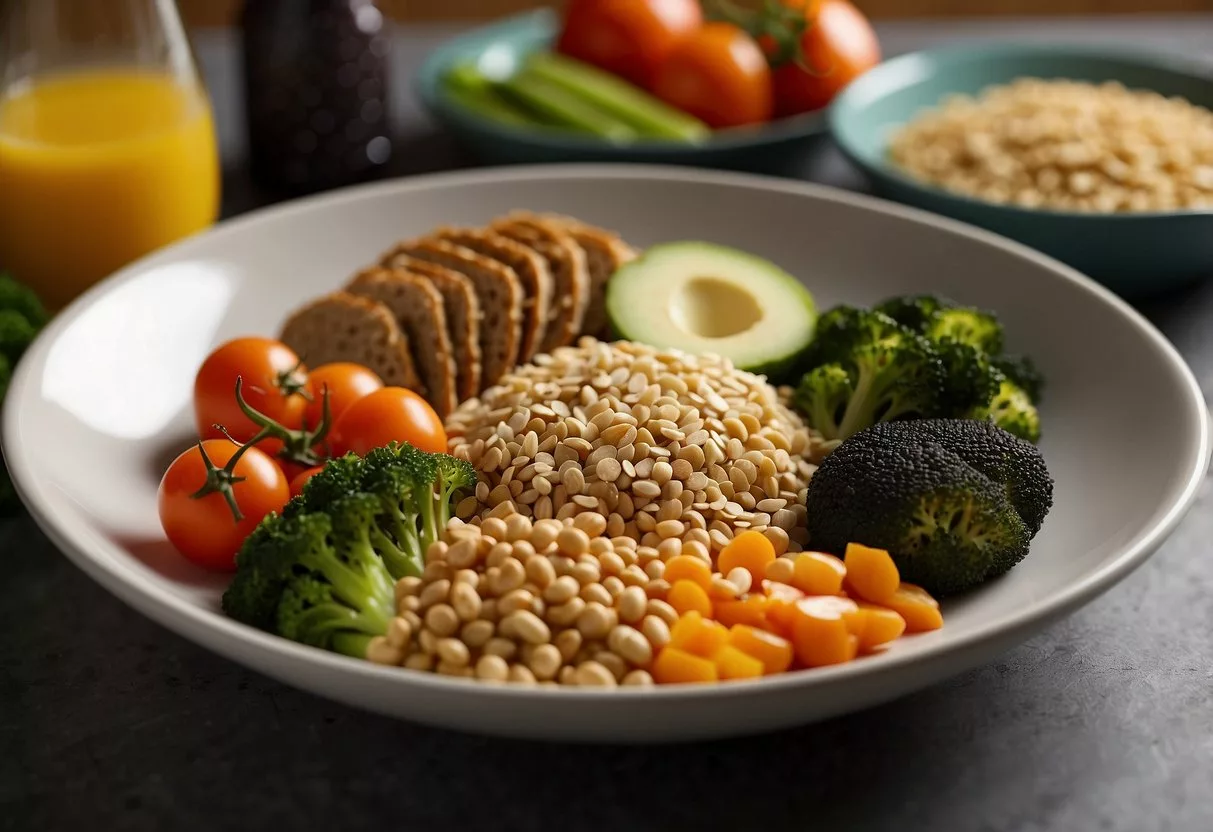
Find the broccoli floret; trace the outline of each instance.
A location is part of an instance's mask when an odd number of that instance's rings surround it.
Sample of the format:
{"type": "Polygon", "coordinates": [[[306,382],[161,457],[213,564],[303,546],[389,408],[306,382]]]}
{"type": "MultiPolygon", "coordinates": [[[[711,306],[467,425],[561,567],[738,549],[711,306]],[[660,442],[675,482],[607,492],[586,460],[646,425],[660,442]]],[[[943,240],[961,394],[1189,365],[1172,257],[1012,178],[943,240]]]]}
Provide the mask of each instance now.
{"type": "Polygon", "coordinates": [[[1009,379],[1003,378],[996,393],[986,405],[976,407],[968,415],[971,419],[986,420],[1016,436],[1029,442],[1038,443],[1041,435],[1040,419],[1038,411],[1025,391],[1009,379]]]}
{"type": "Polygon", "coordinates": [[[1032,360],[1028,356],[1012,355],[992,358],[992,365],[1008,379],[1024,391],[1035,406],[1040,404],[1044,386],[1043,376],[1032,360]]]}
{"type": "Polygon", "coordinates": [[[851,541],[889,550],[905,581],[923,585],[930,592],[943,595],[964,591],[1007,572],[1027,554],[1029,544],[1052,504],[1052,483],[1037,448],[984,421],[931,419],[879,424],[848,439],[827,457],[809,483],[806,505],[812,547],[841,554],[851,541]]]}
{"type": "Polygon", "coordinates": [[[938,354],[929,342],[881,313],[840,306],[824,315],[811,349],[811,368],[798,386],[793,398],[795,406],[808,415],[812,425],[827,439],[844,439],[878,421],[934,416],[940,404],[943,382],[943,367],[938,354]]]}
{"type": "Polygon", "coordinates": [[[15,365],[38,332],[38,327],[32,323],[18,310],[0,308],[0,354],[4,355],[11,364],[15,365]]]}
{"type": "Polygon", "coordinates": [[[933,295],[924,294],[893,297],[877,305],[875,310],[888,316],[903,326],[920,333],[924,333],[930,320],[939,310],[956,306],[952,301],[933,295]]]}
{"type": "Polygon", "coordinates": [[[0,309],[10,310],[20,313],[36,330],[41,328],[47,321],[49,316],[44,306],[32,289],[16,280],[6,273],[0,272],[0,309]]]}
{"type": "Polygon", "coordinates": [[[394,577],[419,576],[424,566],[424,553],[433,542],[437,541],[449,522],[451,502],[457,492],[476,483],[475,472],[469,464],[444,454],[429,454],[406,444],[394,444],[372,450],[364,459],[351,454],[328,462],[322,470],[308,481],[301,494],[290,502],[284,510],[286,516],[318,511],[329,511],[334,503],[350,495],[365,494],[375,498],[374,524],[377,530],[371,541],[394,577]]]}
{"type": "Polygon", "coordinates": [[[384,633],[394,613],[394,580],[365,537],[366,524],[356,527],[360,506],[337,503],[331,513],[303,514],[290,518],[270,514],[246,540],[237,557],[237,574],[222,598],[224,612],[235,619],[303,643],[362,657],[371,638],[384,633]],[[344,518],[335,524],[333,516],[344,518]]]}
{"type": "Polygon", "coordinates": [[[1002,377],[986,354],[971,345],[950,339],[945,339],[935,345],[943,365],[945,378],[939,415],[946,417],[963,418],[975,409],[986,405],[998,390],[1002,377]]]}
{"type": "Polygon", "coordinates": [[[849,373],[838,364],[826,364],[813,369],[803,377],[796,391],[794,403],[805,415],[809,423],[827,438],[839,437],[847,405],[855,390],[849,373]]]}
{"type": "Polygon", "coordinates": [[[969,307],[949,307],[937,311],[927,322],[922,332],[929,339],[936,342],[950,340],[969,345],[989,355],[996,355],[1001,352],[1003,341],[1003,327],[993,314],[969,307]]]}

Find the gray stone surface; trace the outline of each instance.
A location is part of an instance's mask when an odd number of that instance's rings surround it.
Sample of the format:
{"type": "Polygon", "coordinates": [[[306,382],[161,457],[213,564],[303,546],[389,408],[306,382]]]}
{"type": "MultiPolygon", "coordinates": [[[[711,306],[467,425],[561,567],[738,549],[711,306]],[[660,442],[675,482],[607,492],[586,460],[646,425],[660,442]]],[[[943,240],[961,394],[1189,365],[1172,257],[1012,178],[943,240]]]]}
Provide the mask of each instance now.
{"type": "MultiPolygon", "coordinates": [[[[1213,582],[1207,556],[1213,527],[1207,486],[1191,514],[1153,559],[1107,595],[996,662],[893,704],[799,730],[744,740],[656,749],[566,747],[492,740],[434,730],[372,716],[281,686],[192,645],[125,608],[68,563],[26,518],[0,523],[0,548],[5,566],[0,621],[0,830],[412,829],[716,829],[931,830],[1001,832],[1042,830],[1205,831],[1213,828],[1213,582]]],[[[954,37],[1132,38],[1167,48],[1213,52],[1213,16],[1166,20],[900,24],[881,31],[890,54],[954,37]]],[[[1145,310],[1189,359],[1207,392],[1213,387],[1213,284],[1150,303],[1145,310]]],[[[241,155],[231,44],[225,37],[205,37],[198,45],[217,105],[227,158],[237,165],[241,155]]],[[[399,127],[408,149],[398,168],[406,173],[466,164],[402,98],[399,127]]],[[[835,184],[858,185],[829,147],[806,159],[806,174],[835,184]]],[[[425,29],[401,34],[402,76],[445,30],[425,29]]],[[[228,177],[228,213],[260,203],[235,167],[228,177]]]]}

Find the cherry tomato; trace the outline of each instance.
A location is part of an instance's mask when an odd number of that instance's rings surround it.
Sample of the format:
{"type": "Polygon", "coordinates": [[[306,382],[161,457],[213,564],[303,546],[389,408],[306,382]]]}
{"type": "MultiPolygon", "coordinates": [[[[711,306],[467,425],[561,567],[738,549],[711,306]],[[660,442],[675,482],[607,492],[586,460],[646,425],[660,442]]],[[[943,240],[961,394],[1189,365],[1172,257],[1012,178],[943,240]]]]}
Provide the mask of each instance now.
{"type": "Polygon", "coordinates": [[[793,8],[804,8],[810,23],[800,39],[801,59],[811,72],[792,62],[774,68],[772,75],[776,113],[781,116],[813,111],[827,106],[844,87],[857,77],[881,61],[881,49],[873,28],[862,12],[846,0],[784,0],[784,4],[793,8]]]}
{"type": "Polygon", "coordinates": [[[251,407],[288,428],[296,429],[301,426],[308,403],[308,374],[295,352],[279,341],[259,337],[244,337],[220,345],[204,362],[195,378],[194,401],[196,422],[199,435],[205,438],[220,438],[223,434],[214,428],[214,423],[224,426],[236,441],[244,442],[252,438],[259,429],[239,409],[235,396],[235,383],[238,376],[242,378],[244,399],[251,407]]]}
{"type": "Polygon", "coordinates": [[[384,386],[382,380],[371,369],[355,363],[338,362],[322,365],[310,370],[309,375],[312,398],[305,411],[306,426],[316,428],[322,420],[323,392],[327,387],[329,401],[330,417],[334,420],[356,401],[384,386]]]}
{"type": "Polygon", "coordinates": [[[679,40],[703,25],[703,13],[697,0],[571,0],[566,7],[562,28],[556,44],[557,51],[599,67],[646,88],[651,86],[658,67],[679,40]]]}
{"type": "Polygon", "coordinates": [[[220,571],[235,570],[235,556],[245,538],[268,513],[281,510],[290,496],[286,478],[272,459],[256,447],[246,449],[229,473],[240,480],[229,485],[243,519],[237,520],[223,494],[218,490],[200,497],[192,496],[208,483],[208,469],[202,452],[216,468],[223,469],[241,447],[225,439],[210,439],[181,453],[169,467],[163,477],[158,490],[158,505],[161,524],[169,540],[184,557],[201,566],[220,571]]]}
{"type": "Polygon", "coordinates": [[[707,24],[678,43],[658,69],[652,91],[668,103],[698,117],[713,127],[719,128],[766,122],[772,115],[771,73],[765,54],[750,35],[735,25],[721,22],[707,24]]]}
{"type": "Polygon", "coordinates": [[[300,495],[308,480],[323,469],[323,465],[305,469],[290,479],[289,491],[292,498],[300,495]]]}
{"type": "Polygon", "coordinates": [[[418,394],[401,387],[384,387],[362,398],[349,407],[336,422],[330,435],[331,444],[334,455],[339,456],[349,452],[362,456],[377,447],[382,447],[394,441],[406,442],[426,452],[445,452],[447,448],[447,437],[441,421],[428,403],[418,394]]]}

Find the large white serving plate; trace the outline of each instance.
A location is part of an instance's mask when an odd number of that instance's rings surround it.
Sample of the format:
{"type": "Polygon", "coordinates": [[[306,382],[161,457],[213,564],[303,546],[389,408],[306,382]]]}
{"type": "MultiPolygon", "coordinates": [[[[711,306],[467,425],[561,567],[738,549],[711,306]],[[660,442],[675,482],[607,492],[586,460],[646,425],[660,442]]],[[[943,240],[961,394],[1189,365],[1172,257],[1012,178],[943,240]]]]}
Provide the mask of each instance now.
{"type": "Polygon", "coordinates": [[[1001,238],[909,209],[820,187],[750,176],[649,167],[572,166],[501,169],[422,177],[348,190],[251,214],[159,252],[105,281],[57,317],[24,358],[6,400],[3,440],[8,466],[35,519],[74,562],[111,592],[153,619],[201,645],[287,683],[372,711],[442,726],[523,737],[632,742],[722,737],[808,722],[891,699],[989,659],[1111,587],[1152,554],[1188,508],[1208,465],[1208,415],[1198,386],[1178,354],[1145,320],[1105,290],[1055,262],[1001,238]],[[841,666],[749,682],[608,692],[510,689],[371,665],[288,642],[228,620],[217,609],[224,578],[194,569],[163,540],[156,515],[155,490],[164,465],[190,440],[189,400],[195,368],[214,345],[234,335],[274,333],[285,312],[306,298],[334,288],[395,241],[441,224],[475,224],[515,208],[565,212],[619,230],[635,245],[694,238],[735,245],[768,257],[805,281],[823,308],[840,301],[868,303],[896,293],[932,291],[997,310],[1005,321],[1010,349],[1033,354],[1048,377],[1042,450],[1056,479],[1056,503],[1028,558],[1007,577],[945,607],[946,626],[939,632],[905,639],[885,654],[841,666]]]}

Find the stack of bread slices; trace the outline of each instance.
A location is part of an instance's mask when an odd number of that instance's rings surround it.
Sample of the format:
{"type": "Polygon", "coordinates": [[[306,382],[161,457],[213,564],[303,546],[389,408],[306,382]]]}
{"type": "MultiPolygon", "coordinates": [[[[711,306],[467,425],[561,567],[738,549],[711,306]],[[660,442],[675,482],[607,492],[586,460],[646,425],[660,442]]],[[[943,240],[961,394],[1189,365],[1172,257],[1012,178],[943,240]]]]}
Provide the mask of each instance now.
{"type": "Polygon", "coordinates": [[[459,404],[492,385],[514,366],[586,335],[607,336],[604,296],[607,280],[621,265],[635,257],[635,251],[612,232],[559,215],[512,212],[481,228],[442,227],[423,237],[399,243],[381,257],[378,264],[356,273],[343,289],[320,298],[295,311],[283,325],[280,338],[311,366],[340,361],[361,363],[378,373],[386,384],[406,387],[423,395],[443,419],[459,404]]]}

